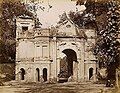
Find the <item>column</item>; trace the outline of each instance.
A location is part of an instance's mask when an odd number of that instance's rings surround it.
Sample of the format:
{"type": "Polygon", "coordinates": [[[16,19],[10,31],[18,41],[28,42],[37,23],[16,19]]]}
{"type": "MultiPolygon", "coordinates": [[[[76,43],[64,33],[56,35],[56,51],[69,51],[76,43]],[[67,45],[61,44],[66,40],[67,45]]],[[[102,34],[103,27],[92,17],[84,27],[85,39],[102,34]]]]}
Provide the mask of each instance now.
{"type": "Polygon", "coordinates": [[[93,78],[94,76],[93,80],[94,82],[97,81],[96,74],[97,74],[96,69],[97,65],[96,63],[94,68],[93,75],[94,75],[93,78]]]}
{"type": "Polygon", "coordinates": [[[60,58],[58,58],[57,61],[57,81],[59,81],[58,75],[60,71],[60,58]]]}
{"type": "Polygon", "coordinates": [[[76,81],[78,80],[78,63],[74,61],[73,62],[73,80],[76,81]]]}

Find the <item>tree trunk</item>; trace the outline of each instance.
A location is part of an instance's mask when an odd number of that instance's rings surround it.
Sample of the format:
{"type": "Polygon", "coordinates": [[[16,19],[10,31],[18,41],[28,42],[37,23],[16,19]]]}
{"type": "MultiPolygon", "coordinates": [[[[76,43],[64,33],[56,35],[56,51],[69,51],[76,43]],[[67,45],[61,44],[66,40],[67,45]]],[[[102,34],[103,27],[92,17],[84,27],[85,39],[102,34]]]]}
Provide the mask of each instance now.
{"type": "Polygon", "coordinates": [[[116,87],[119,88],[119,79],[118,74],[119,76],[118,70],[116,70],[116,87]]]}

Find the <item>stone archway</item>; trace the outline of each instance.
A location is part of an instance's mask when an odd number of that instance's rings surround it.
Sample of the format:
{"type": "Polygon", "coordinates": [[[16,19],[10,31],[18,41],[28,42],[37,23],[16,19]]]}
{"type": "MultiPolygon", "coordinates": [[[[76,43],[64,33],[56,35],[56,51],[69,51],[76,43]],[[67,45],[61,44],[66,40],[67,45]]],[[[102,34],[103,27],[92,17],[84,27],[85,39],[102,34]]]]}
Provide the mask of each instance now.
{"type": "MultiPolygon", "coordinates": [[[[77,63],[77,56],[75,51],[71,49],[66,49],[61,52],[65,54],[65,55],[60,61],[60,71],[58,76],[59,78],[59,82],[67,82],[69,77],[73,77],[75,72],[74,71],[74,67],[75,65],[73,64],[77,63]]],[[[76,67],[77,67],[77,66],[76,65],[76,67]]]]}

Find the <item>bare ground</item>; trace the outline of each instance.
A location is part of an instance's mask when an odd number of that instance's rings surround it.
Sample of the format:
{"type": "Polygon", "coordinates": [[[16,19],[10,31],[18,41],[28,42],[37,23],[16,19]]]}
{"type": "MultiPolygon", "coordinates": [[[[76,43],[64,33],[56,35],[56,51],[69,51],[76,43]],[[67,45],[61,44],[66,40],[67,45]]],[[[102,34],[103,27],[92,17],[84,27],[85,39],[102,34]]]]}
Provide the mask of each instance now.
{"type": "Polygon", "coordinates": [[[75,83],[73,82],[69,82],[65,83],[58,83],[54,84],[40,83],[17,83],[7,86],[0,86],[0,93],[113,93],[114,88],[108,88],[104,86],[106,85],[100,84],[94,84],[90,82],[75,83]]]}

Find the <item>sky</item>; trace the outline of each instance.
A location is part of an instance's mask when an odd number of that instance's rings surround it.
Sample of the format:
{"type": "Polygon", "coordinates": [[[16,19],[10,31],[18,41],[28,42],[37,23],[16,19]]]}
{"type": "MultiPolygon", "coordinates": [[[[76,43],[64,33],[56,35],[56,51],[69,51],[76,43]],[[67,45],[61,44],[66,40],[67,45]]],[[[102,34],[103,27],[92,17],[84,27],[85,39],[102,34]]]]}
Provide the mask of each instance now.
{"type": "MultiPolygon", "coordinates": [[[[39,19],[42,24],[43,29],[44,28],[51,27],[53,24],[53,26],[56,25],[56,24],[59,20],[59,15],[63,14],[65,11],[67,14],[71,11],[76,11],[76,1],[66,0],[40,0],[38,6],[45,7],[44,11],[40,8],[37,9],[37,12],[36,12],[39,19]],[[49,5],[53,7],[51,8],[49,8],[49,5]]],[[[81,9],[83,8],[78,8],[81,9]]]]}

